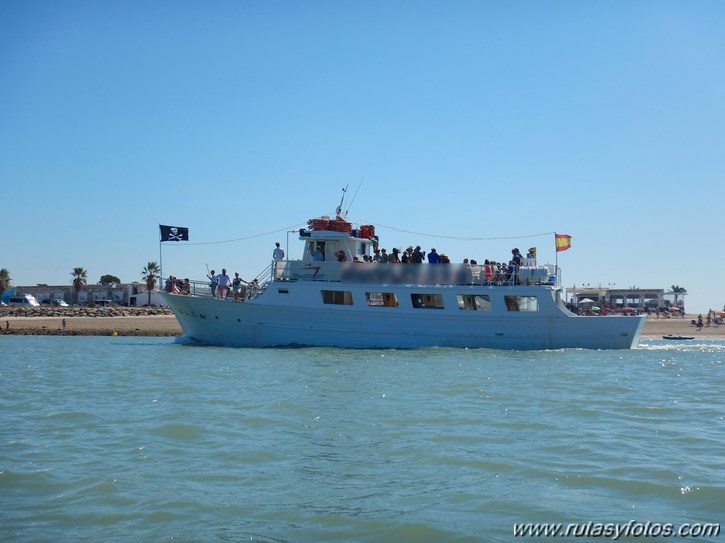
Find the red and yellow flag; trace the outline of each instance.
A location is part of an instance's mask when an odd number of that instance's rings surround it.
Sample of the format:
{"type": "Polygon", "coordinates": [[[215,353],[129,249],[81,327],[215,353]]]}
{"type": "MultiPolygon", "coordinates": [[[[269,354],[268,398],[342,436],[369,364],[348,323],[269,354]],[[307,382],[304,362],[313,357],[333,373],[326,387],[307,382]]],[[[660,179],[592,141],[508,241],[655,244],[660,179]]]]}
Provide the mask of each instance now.
{"type": "Polygon", "coordinates": [[[556,252],[564,251],[571,248],[571,236],[564,234],[555,234],[555,238],[556,252]]]}

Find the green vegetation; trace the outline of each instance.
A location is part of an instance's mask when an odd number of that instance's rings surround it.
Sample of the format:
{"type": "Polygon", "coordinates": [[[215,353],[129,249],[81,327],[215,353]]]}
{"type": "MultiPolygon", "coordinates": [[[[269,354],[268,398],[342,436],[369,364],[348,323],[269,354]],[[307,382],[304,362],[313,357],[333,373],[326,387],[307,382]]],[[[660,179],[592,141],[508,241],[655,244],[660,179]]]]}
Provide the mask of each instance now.
{"type": "Polygon", "coordinates": [[[87,272],[84,268],[80,267],[75,267],[71,273],[72,277],[73,277],[72,284],[76,293],[76,303],[78,303],[79,293],[83,286],[87,285],[87,272]]]}
{"type": "Polygon", "coordinates": [[[9,272],[6,268],[0,269],[0,298],[5,290],[9,289],[11,280],[9,272]]]}
{"type": "Polygon", "coordinates": [[[99,279],[99,284],[103,285],[120,284],[121,280],[116,276],[108,274],[101,276],[100,281],[99,279]]]}
{"type": "Polygon", "coordinates": [[[151,306],[151,293],[154,289],[156,284],[156,276],[160,273],[160,269],[158,263],[154,261],[149,261],[142,271],[142,278],[146,283],[148,295],[148,305],[151,306]]]}

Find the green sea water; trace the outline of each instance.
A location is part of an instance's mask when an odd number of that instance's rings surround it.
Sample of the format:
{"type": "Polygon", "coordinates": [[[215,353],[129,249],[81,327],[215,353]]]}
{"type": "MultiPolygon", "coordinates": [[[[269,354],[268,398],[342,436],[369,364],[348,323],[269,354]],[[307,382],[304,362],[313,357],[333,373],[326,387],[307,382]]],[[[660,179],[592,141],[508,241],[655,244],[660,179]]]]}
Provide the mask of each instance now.
{"type": "Polygon", "coordinates": [[[313,349],[230,349],[184,345],[171,338],[0,336],[0,541],[182,542],[500,542],[514,540],[513,526],[522,523],[720,523],[725,519],[725,341],[690,342],[643,341],[639,349],[628,351],[505,352],[485,350],[426,349],[417,351],[313,349]]]}

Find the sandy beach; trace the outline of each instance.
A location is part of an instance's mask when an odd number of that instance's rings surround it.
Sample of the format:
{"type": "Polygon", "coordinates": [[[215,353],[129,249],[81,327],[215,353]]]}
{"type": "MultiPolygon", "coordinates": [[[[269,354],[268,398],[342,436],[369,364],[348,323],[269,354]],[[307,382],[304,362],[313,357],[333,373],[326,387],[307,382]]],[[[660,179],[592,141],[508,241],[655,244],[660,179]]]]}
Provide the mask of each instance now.
{"type": "MultiPolygon", "coordinates": [[[[138,311],[125,309],[112,311],[100,309],[96,312],[75,316],[56,312],[52,315],[38,316],[19,316],[10,314],[6,311],[0,312],[0,334],[53,335],[111,335],[115,332],[118,336],[177,336],[182,334],[181,328],[173,314],[168,310],[158,310],[153,314],[147,311],[138,311]],[[62,322],[65,318],[66,327],[63,331],[62,322]]],[[[701,337],[725,337],[725,327],[706,326],[699,330],[691,325],[691,321],[698,316],[689,314],[682,318],[658,319],[653,317],[646,320],[643,336],[660,338],[665,334],[701,337]]]]}
{"type": "Polygon", "coordinates": [[[0,334],[57,335],[63,334],[70,335],[112,335],[115,331],[117,335],[134,336],[180,336],[182,332],[174,315],[158,315],[156,316],[98,317],[56,317],[52,318],[44,317],[5,317],[0,320],[0,334]],[[62,322],[65,318],[66,326],[63,331],[62,322]]]}
{"type": "Polygon", "coordinates": [[[114,331],[117,335],[156,336],[180,336],[182,332],[174,315],[169,309],[157,308],[138,308],[108,307],[104,308],[54,307],[27,308],[3,307],[0,311],[0,334],[53,335],[113,335],[114,331]],[[65,319],[65,329],[62,327],[65,319]]]}

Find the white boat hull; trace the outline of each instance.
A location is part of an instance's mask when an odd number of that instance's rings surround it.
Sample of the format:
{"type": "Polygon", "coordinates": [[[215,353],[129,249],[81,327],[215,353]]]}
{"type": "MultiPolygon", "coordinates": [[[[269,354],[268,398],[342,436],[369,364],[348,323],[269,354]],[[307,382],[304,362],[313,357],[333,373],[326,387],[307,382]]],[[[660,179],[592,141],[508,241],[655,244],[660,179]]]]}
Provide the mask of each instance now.
{"type": "MultiPolygon", "coordinates": [[[[604,316],[580,316],[572,314],[555,303],[550,291],[537,312],[460,311],[458,306],[439,311],[398,307],[394,308],[338,305],[323,305],[320,301],[320,284],[273,282],[260,297],[241,303],[204,297],[164,294],[164,298],[173,310],[187,338],[203,344],[237,347],[322,346],[349,348],[397,348],[406,349],[426,347],[484,348],[514,350],[532,350],[574,348],[593,349],[631,349],[638,343],[644,323],[644,317],[604,316]]],[[[502,288],[507,291],[527,295],[534,291],[527,287],[461,287],[467,293],[500,293],[502,288]]],[[[420,288],[398,285],[397,291],[401,298],[420,288]]],[[[361,286],[358,299],[365,287],[361,286]]]]}

